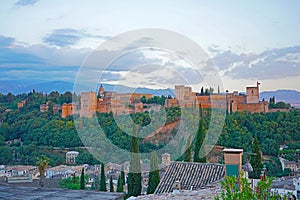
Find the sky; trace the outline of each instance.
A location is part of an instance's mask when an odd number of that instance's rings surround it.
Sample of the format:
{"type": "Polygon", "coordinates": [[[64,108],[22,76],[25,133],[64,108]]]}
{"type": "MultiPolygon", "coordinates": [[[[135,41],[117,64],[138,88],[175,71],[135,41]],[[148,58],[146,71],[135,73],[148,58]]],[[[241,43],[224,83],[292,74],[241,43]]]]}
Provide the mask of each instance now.
{"type": "MultiPolygon", "coordinates": [[[[300,23],[300,2],[296,0],[284,1],[261,1],[257,0],[251,1],[196,1],[157,0],[145,1],[141,0],[121,1],[112,0],[108,1],[100,0],[73,1],[69,0],[60,1],[55,0],[10,0],[1,2],[0,9],[0,80],[61,81],[74,82],[80,67],[89,61],[89,56],[103,44],[121,34],[135,30],[148,28],[169,30],[182,35],[193,41],[204,50],[208,58],[213,62],[221,81],[222,89],[245,91],[245,87],[260,82],[262,91],[282,89],[291,89],[300,91],[300,23]]],[[[147,49],[128,53],[117,60],[110,67],[105,68],[100,61],[90,72],[103,74],[99,81],[103,83],[122,84],[133,87],[166,88],[173,88],[175,84],[184,84],[191,85],[196,92],[202,86],[208,86],[203,77],[199,76],[192,62],[171,52],[159,50],[155,51],[147,49]]],[[[101,55],[111,56],[115,49],[102,49],[101,55]]],[[[170,39],[169,43],[179,43],[170,39]]],[[[95,83],[98,79],[90,79],[95,83]]]]}

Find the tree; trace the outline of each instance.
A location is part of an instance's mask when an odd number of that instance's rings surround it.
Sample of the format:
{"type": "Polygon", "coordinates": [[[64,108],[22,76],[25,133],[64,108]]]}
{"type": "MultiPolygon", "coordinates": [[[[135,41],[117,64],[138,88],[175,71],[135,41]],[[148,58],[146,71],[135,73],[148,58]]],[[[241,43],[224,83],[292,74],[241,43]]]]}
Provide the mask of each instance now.
{"type": "Polygon", "coordinates": [[[192,151],[191,153],[192,147],[191,140],[191,136],[190,136],[187,141],[186,147],[187,147],[185,152],[184,155],[184,161],[187,162],[191,162],[191,155],[192,151]]]}
{"type": "Polygon", "coordinates": [[[204,120],[202,116],[199,122],[199,125],[195,140],[194,155],[194,159],[193,157],[194,162],[197,162],[206,163],[206,156],[200,158],[199,156],[201,148],[201,146],[204,151],[204,146],[203,144],[205,137],[204,120]]]}
{"type": "Polygon", "coordinates": [[[209,90],[209,94],[213,94],[214,90],[214,88],[210,87],[209,90]]]}
{"type": "Polygon", "coordinates": [[[40,187],[44,187],[45,181],[45,175],[46,169],[49,163],[49,158],[44,155],[39,156],[41,157],[36,158],[36,164],[38,167],[39,172],[40,176],[40,180],[39,185],[40,187]]]}
{"type": "Polygon", "coordinates": [[[102,162],[101,166],[101,170],[100,181],[100,186],[99,190],[101,191],[105,191],[106,192],[107,191],[106,186],[106,181],[104,168],[104,164],[102,162]]]}
{"type": "Polygon", "coordinates": [[[204,94],[204,95],[208,96],[206,95],[210,95],[210,90],[207,88],[206,87],[204,94]]]}
{"type": "Polygon", "coordinates": [[[250,172],[249,175],[252,178],[260,178],[260,174],[263,166],[262,165],[262,161],[260,148],[259,146],[257,137],[255,137],[253,143],[252,152],[253,154],[251,156],[250,162],[253,168],[253,172],[250,172]]]}
{"type": "Polygon", "coordinates": [[[132,137],[132,144],[131,155],[130,166],[128,176],[128,196],[137,196],[141,194],[142,185],[141,184],[142,179],[141,174],[140,158],[139,151],[138,138],[137,129],[135,125],[133,132],[134,130],[134,133],[132,137]]]}
{"type": "Polygon", "coordinates": [[[8,164],[10,162],[12,153],[11,147],[10,149],[7,145],[3,145],[5,146],[0,146],[0,163],[4,164],[8,164]]]}
{"type": "Polygon", "coordinates": [[[94,176],[94,181],[92,183],[91,189],[94,190],[99,190],[99,185],[100,179],[99,181],[99,176],[95,175],[97,176],[94,176]]]}
{"type": "Polygon", "coordinates": [[[204,87],[202,85],[200,94],[203,95],[204,95],[204,87]]]}
{"type": "Polygon", "coordinates": [[[125,175],[124,168],[122,165],[121,174],[121,178],[123,186],[124,186],[126,182],[125,181],[125,175]]]}
{"type": "Polygon", "coordinates": [[[122,175],[119,175],[117,185],[117,191],[115,192],[123,192],[123,182],[121,176],[122,175]]]}
{"type": "Polygon", "coordinates": [[[147,194],[153,194],[160,181],[160,178],[158,165],[158,161],[156,152],[152,151],[151,155],[150,166],[149,179],[148,183],[147,194]]]}
{"type": "Polygon", "coordinates": [[[110,176],[110,192],[114,192],[114,189],[112,176],[110,176]]]}
{"type": "MultiPolygon", "coordinates": [[[[257,185],[253,192],[248,181],[248,180],[240,175],[239,188],[237,185],[238,181],[237,177],[233,176],[229,176],[225,178],[225,180],[221,183],[223,190],[222,189],[221,199],[224,200],[243,200],[250,199],[248,200],[256,199],[260,199],[277,200],[281,199],[280,195],[276,194],[271,194],[269,190],[270,190],[272,183],[272,179],[268,178],[267,176],[265,180],[260,180],[257,185]]],[[[215,200],[219,200],[221,198],[216,196],[215,200]]],[[[286,199],[285,196],[284,199],[286,199]]]]}
{"type": "Polygon", "coordinates": [[[81,171],[80,184],[80,189],[85,189],[85,180],[84,173],[84,169],[83,167],[81,171]]]}
{"type": "Polygon", "coordinates": [[[140,101],[145,104],[147,102],[147,98],[144,96],[140,98],[140,101]]]}
{"type": "Polygon", "coordinates": [[[59,187],[61,188],[65,188],[73,190],[79,190],[80,188],[80,182],[79,177],[76,177],[75,174],[75,172],[72,177],[65,178],[61,178],[59,181],[59,187]]]}

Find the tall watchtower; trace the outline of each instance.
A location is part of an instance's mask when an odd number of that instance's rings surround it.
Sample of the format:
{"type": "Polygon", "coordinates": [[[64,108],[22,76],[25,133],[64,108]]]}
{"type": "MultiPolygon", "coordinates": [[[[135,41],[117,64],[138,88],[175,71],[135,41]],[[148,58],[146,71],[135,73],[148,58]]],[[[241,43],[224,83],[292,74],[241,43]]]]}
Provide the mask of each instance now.
{"type": "Polygon", "coordinates": [[[258,81],[257,84],[255,87],[246,87],[246,103],[259,103],[259,87],[260,83],[258,81]]]}
{"type": "Polygon", "coordinates": [[[96,111],[97,105],[97,99],[96,92],[81,92],[81,104],[80,117],[83,117],[92,118],[95,111],[96,111]]]}

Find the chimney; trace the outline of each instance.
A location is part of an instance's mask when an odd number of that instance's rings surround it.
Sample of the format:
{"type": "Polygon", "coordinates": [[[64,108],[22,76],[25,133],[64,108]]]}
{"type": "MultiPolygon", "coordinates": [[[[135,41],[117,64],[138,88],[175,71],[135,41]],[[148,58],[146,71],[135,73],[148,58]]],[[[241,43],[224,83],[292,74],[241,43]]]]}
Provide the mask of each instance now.
{"type": "Polygon", "coordinates": [[[166,153],[162,154],[161,158],[162,156],[162,165],[167,166],[169,166],[171,163],[171,155],[169,153],[166,153]]]}
{"type": "Polygon", "coordinates": [[[172,195],[173,194],[180,194],[180,190],[182,189],[181,186],[181,182],[177,180],[173,183],[172,187],[173,189],[172,195]]]}
{"type": "Polygon", "coordinates": [[[223,150],[224,154],[225,168],[226,171],[225,175],[228,176],[234,176],[238,177],[240,173],[242,170],[242,161],[243,149],[225,149],[223,150]]]}

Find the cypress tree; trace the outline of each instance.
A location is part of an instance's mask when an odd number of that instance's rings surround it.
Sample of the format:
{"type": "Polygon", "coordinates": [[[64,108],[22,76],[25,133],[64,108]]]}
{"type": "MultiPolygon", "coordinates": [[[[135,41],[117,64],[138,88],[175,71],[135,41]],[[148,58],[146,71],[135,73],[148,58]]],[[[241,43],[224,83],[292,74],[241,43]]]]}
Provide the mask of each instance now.
{"type": "Polygon", "coordinates": [[[153,194],[158,185],[160,181],[159,170],[158,165],[158,161],[156,152],[153,151],[151,154],[150,167],[149,179],[148,183],[149,182],[147,190],[147,194],[153,194]]]}
{"type": "Polygon", "coordinates": [[[206,163],[206,156],[205,156],[201,158],[199,156],[201,148],[202,147],[205,151],[203,143],[205,138],[205,134],[204,123],[203,117],[201,117],[199,124],[198,130],[197,133],[195,140],[194,155],[194,159],[193,157],[194,162],[197,162],[206,163]]]}
{"type": "Polygon", "coordinates": [[[105,191],[106,192],[107,191],[106,186],[106,181],[104,168],[104,164],[102,162],[101,166],[101,170],[100,181],[100,186],[99,190],[101,191],[105,191]]]}
{"type": "Polygon", "coordinates": [[[114,189],[112,176],[110,176],[110,192],[114,192],[114,189]]]}
{"type": "Polygon", "coordinates": [[[123,182],[121,176],[122,175],[119,175],[117,185],[117,191],[115,192],[123,192],[123,182]]]}
{"type": "Polygon", "coordinates": [[[125,176],[124,167],[122,166],[121,172],[121,176],[123,187],[125,185],[126,181],[125,180],[125,176]]]}
{"type": "Polygon", "coordinates": [[[134,128],[134,133],[132,137],[132,146],[131,155],[130,166],[128,176],[128,196],[137,196],[141,194],[142,185],[141,184],[142,179],[141,174],[140,157],[139,153],[138,136],[136,128],[136,125],[134,128]]]}
{"type": "Polygon", "coordinates": [[[184,154],[184,161],[187,162],[191,162],[191,153],[192,147],[191,140],[191,136],[190,136],[187,141],[187,145],[186,143],[187,147],[186,150],[184,154]]]}
{"type": "Polygon", "coordinates": [[[81,171],[80,184],[80,189],[85,189],[85,182],[84,173],[84,169],[83,167],[81,171]]]}
{"type": "Polygon", "coordinates": [[[73,174],[73,178],[72,181],[73,179],[73,184],[77,183],[76,182],[76,180],[75,171],[73,174]]]}
{"type": "Polygon", "coordinates": [[[252,178],[260,178],[260,174],[263,166],[262,167],[262,162],[261,153],[257,137],[255,137],[253,142],[252,151],[253,155],[251,155],[251,157],[250,162],[253,168],[253,172],[250,172],[249,175],[252,178]]]}

